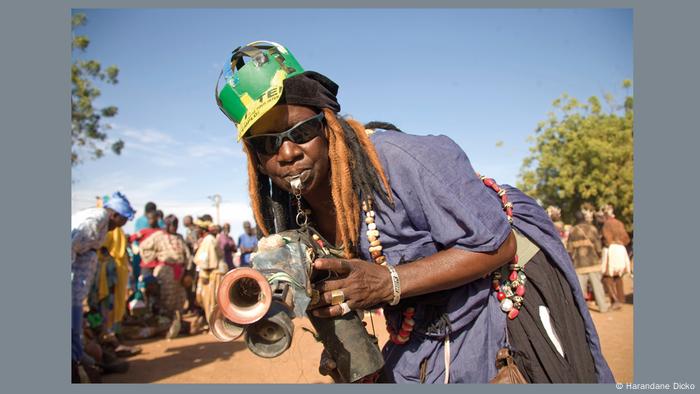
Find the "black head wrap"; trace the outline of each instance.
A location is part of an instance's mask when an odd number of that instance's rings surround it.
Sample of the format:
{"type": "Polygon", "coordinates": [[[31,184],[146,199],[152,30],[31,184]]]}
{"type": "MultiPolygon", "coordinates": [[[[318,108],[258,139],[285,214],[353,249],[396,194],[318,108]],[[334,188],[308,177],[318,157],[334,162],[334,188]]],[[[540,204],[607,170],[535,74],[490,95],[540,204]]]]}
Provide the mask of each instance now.
{"type": "Polygon", "coordinates": [[[340,111],[340,105],[337,100],[337,94],[339,86],[333,81],[321,74],[313,71],[306,71],[298,75],[288,78],[283,81],[284,87],[282,95],[277,104],[285,104],[300,105],[312,107],[319,109],[327,108],[337,113],[340,111]]]}

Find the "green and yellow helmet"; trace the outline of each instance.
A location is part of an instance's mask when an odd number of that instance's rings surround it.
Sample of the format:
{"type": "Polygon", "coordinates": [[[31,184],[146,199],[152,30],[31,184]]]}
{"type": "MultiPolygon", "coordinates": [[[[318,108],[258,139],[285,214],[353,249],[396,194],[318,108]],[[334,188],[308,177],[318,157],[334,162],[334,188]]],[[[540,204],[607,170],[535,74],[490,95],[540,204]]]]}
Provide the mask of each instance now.
{"type": "Polygon", "coordinates": [[[252,125],[276,104],[282,95],[284,80],[304,72],[301,66],[292,54],[282,45],[268,41],[255,41],[234,50],[229,63],[225,65],[217,81],[215,95],[218,106],[222,111],[236,126],[238,130],[237,140],[240,141],[252,125]],[[219,91],[219,84],[223,78],[223,87],[219,91]]]}

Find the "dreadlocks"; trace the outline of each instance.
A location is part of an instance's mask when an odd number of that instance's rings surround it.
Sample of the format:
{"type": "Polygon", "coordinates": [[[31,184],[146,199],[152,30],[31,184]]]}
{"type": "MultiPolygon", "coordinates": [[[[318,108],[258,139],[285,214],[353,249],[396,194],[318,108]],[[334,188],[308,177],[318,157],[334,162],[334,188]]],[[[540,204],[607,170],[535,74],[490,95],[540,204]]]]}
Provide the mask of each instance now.
{"type": "MultiPolygon", "coordinates": [[[[390,206],[394,206],[387,178],[384,173],[376,151],[365,130],[365,126],[354,120],[337,117],[331,109],[324,109],[325,125],[325,134],[328,141],[330,172],[331,197],[336,213],[338,234],[336,239],[342,244],[345,257],[350,258],[357,255],[358,237],[361,214],[361,201],[377,197],[390,206]]],[[[274,185],[267,176],[258,171],[257,157],[247,144],[243,144],[248,158],[249,190],[255,220],[262,231],[266,235],[298,227],[295,221],[296,211],[292,204],[293,198],[291,194],[274,185]]]]}

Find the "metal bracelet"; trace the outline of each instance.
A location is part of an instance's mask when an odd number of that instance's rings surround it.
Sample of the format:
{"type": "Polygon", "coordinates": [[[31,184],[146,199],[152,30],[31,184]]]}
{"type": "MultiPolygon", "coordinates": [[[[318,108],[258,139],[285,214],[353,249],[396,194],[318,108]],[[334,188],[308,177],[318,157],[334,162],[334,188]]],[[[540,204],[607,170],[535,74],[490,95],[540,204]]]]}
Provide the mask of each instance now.
{"type": "Polygon", "coordinates": [[[401,289],[399,276],[395,268],[388,264],[386,266],[390,273],[392,282],[393,292],[393,300],[388,304],[393,306],[398,304],[400,300],[401,294],[401,289]]]}

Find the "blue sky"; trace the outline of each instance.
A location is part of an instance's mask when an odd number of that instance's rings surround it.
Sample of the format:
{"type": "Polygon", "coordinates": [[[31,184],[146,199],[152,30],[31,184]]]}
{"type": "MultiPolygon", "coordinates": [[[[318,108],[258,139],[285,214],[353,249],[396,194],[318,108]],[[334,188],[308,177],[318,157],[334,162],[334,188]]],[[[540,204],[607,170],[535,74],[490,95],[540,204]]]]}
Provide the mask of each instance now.
{"type": "Polygon", "coordinates": [[[103,86],[97,106],[116,105],[120,113],[109,121],[113,127],[109,137],[123,139],[127,143],[121,156],[110,155],[97,161],[88,160],[72,170],[72,212],[92,206],[96,195],[110,194],[117,189],[126,194],[140,214],[146,201],[154,201],[168,214],[216,214],[207,196],[222,195],[221,221],[232,222],[234,235],[240,232],[240,222],[253,218],[248,205],[245,160],[235,136],[235,128],[214,103],[214,85],[221,69],[235,47],[256,40],[273,40],[286,46],[306,69],[321,72],[338,83],[341,112],[361,121],[381,120],[392,122],[409,134],[444,134],[455,140],[467,153],[475,169],[501,182],[514,184],[530,145],[526,140],[552,109],[551,102],[564,93],[582,99],[609,93],[622,100],[621,80],[633,78],[632,10],[609,9],[526,10],[484,9],[305,9],[105,10],[74,10],[88,15],[88,24],[75,32],[88,35],[91,42],[85,53],[73,52],[74,57],[100,60],[104,66],[115,64],[120,68],[119,84],[103,86]]]}

